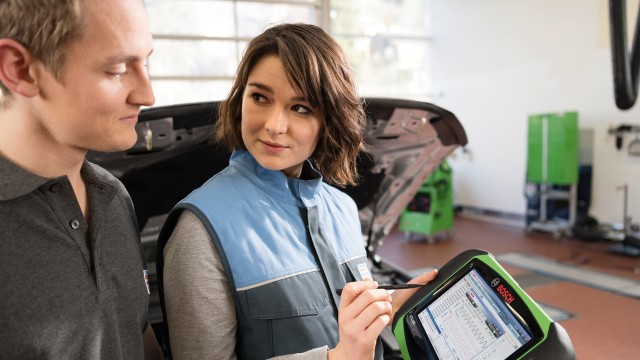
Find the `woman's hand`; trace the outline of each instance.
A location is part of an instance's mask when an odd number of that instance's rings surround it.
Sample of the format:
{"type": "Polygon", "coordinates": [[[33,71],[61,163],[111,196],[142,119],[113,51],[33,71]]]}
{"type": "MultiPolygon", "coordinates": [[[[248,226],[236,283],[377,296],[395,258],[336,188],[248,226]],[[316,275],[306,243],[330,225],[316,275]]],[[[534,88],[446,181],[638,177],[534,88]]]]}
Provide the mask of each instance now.
{"type": "Polygon", "coordinates": [[[390,323],[392,310],[391,297],[387,290],[377,289],[377,282],[367,280],[347,283],[342,292],[338,312],[339,341],[336,347],[328,352],[327,360],[345,360],[374,359],[377,338],[386,325],[390,323]]]}
{"type": "MultiPolygon", "coordinates": [[[[417,288],[415,289],[406,289],[394,291],[392,295],[392,312],[389,324],[392,324],[394,318],[396,313],[405,302],[421,288],[417,288]]],[[[437,275],[437,269],[424,273],[410,280],[408,283],[426,284],[434,279],[437,275]]]]}

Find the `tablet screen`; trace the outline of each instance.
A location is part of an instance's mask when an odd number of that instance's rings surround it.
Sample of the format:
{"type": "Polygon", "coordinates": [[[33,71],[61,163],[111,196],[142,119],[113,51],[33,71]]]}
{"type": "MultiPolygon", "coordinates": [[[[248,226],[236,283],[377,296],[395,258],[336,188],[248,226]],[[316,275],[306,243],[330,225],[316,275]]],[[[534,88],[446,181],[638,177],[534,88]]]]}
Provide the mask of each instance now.
{"type": "Polygon", "coordinates": [[[443,293],[417,313],[420,322],[435,352],[439,359],[505,359],[529,342],[532,338],[531,333],[525,329],[518,320],[516,315],[506,303],[497,296],[489,285],[476,269],[472,269],[463,277],[443,293]]]}

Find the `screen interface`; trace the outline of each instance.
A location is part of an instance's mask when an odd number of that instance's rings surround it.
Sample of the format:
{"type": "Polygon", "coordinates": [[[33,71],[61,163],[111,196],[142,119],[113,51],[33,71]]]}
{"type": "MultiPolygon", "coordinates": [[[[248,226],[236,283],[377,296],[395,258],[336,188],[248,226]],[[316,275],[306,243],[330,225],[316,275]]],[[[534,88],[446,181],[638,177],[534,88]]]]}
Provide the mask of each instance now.
{"type": "Polygon", "coordinates": [[[454,285],[417,314],[421,324],[435,352],[439,359],[505,359],[527,343],[531,338],[531,334],[527,332],[509,309],[495,294],[489,285],[477,270],[473,269],[454,285]]]}

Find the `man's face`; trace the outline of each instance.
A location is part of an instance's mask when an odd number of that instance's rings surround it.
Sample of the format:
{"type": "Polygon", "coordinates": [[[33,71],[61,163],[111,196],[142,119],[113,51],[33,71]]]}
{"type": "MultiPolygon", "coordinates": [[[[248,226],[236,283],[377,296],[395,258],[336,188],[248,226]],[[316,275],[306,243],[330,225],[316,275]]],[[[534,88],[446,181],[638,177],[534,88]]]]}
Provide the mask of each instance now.
{"type": "Polygon", "coordinates": [[[141,0],[88,0],[83,9],[85,24],[82,37],[70,44],[67,49],[61,77],[56,80],[48,70],[40,80],[41,99],[37,113],[43,135],[54,147],[61,146],[69,149],[107,151],[122,151],[132,146],[137,138],[134,128],[141,106],[151,106],[155,100],[147,74],[146,61],[153,47],[145,11],[141,0]]]}

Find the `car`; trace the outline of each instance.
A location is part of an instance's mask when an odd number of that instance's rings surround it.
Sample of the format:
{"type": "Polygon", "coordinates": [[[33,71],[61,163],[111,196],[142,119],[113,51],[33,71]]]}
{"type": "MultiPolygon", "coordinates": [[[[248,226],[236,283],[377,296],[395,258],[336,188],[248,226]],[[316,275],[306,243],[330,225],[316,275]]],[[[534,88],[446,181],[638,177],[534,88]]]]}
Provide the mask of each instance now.
{"type": "MultiPolygon", "coordinates": [[[[368,150],[358,155],[357,166],[362,178],[357,186],[349,186],[342,189],[356,201],[362,226],[363,242],[373,270],[374,279],[386,283],[403,283],[409,280],[408,274],[386,263],[376,252],[384,237],[391,231],[408,204],[427,178],[442,161],[456,149],[467,144],[467,137],[463,127],[454,114],[431,103],[404,99],[363,98],[367,121],[365,140],[368,150]]],[[[219,101],[206,102],[147,108],[142,111],[136,128],[138,139],[135,145],[127,151],[112,153],[90,152],[87,157],[90,161],[100,165],[120,179],[130,193],[141,230],[141,239],[148,269],[150,286],[149,319],[158,337],[162,342],[162,317],[155,269],[157,236],[169,212],[175,204],[228,164],[230,152],[213,140],[213,126],[217,118],[219,101]]],[[[386,359],[398,357],[399,353],[391,333],[387,332],[382,334],[386,359]]]]}

